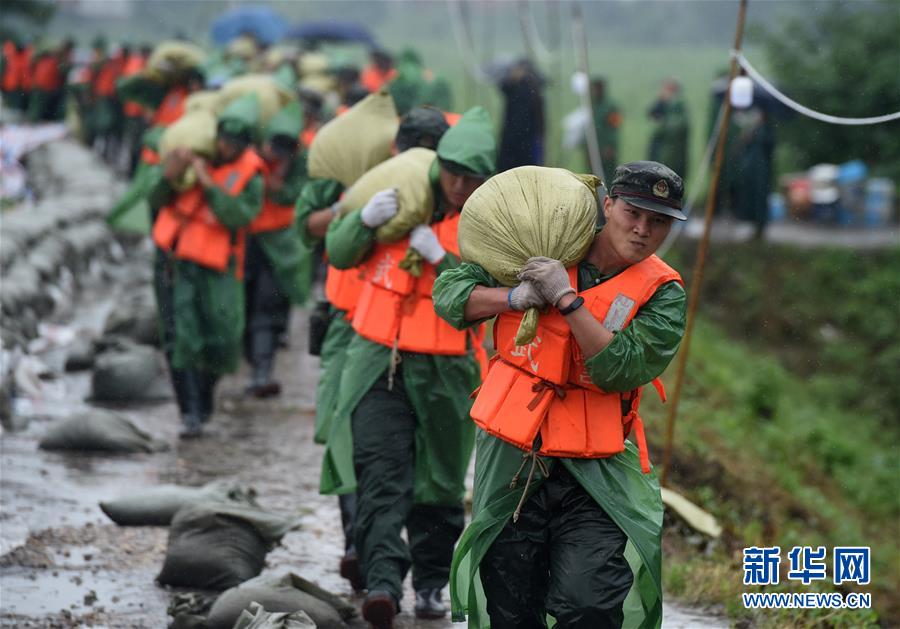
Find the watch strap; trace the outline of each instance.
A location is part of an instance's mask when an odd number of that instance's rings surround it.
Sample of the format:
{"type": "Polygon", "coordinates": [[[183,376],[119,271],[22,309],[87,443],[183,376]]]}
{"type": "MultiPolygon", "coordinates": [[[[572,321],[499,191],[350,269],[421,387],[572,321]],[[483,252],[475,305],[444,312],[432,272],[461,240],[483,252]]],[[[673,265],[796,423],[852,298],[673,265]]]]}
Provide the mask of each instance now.
{"type": "Polygon", "coordinates": [[[565,316],[570,314],[579,308],[584,304],[584,298],[578,295],[567,307],[559,309],[559,313],[565,316]]]}

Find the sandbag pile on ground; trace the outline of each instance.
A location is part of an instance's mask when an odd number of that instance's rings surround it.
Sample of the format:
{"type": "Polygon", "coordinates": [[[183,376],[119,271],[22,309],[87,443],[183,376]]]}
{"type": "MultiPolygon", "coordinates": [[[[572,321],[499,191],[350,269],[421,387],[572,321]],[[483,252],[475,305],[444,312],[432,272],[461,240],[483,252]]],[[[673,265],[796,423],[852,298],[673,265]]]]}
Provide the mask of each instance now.
{"type": "Polygon", "coordinates": [[[308,155],[308,169],[311,177],[338,181],[346,188],[350,187],[366,172],[391,156],[391,148],[399,126],[397,115],[392,98],[386,93],[376,93],[368,96],[344,113],[325,124],[317,133],[310,147],[308,155]]]}
{"type": "Polygon", "coordinates": [[[94,451],[116,453],[156,452],[168,448],[167,444],[154,438],[139,428],[128,419],[116,413],[98,409],[91,409],[51,425],[39,443],[41,449],[56,450],[94,451]]]}
{"type": "Polygon", "coordinates": [[[161,356],[154,347],[123,342],[98,355],[94,361],[91,399],[95,401],[118,402],[142,402],[164,400],[173,397],[164,361],[161,356]]]}
{"type": "Polygon", "coordinates": [[[420,148],[412,148],[379,164],[364,174],[345,194],[339,202],[343,214],[363,207],[375,193],[388,188],[397,188],[398,208],[396,215],[375,231],[378,242],[387,243],[395,242],[405,237],[414,226],[430,223],[434,205],[434,194],[429,175],[430,170],[436,158],[436,153],[430,149],[420,148]]]}
{"type": "Polygon", "coordinates": [[[270,613],[261,605],[254,603],[249,610],[243,611],[232,629],[316,629],[316,625],[304,612],[278,613],[270,613]]]}
{"type": "MultiPolygon", "coordinates": [[[[489,179],[470,196],[462,211],[458,233],[462,261],[477,263],[502,284],[514,287],[518,282],[517,275],[530,257],[543,256],[561,261],[567,268],[579,262],[586,254],[594,237],[598,208],[596,189],[600,179],[592,175],[577,175],[563,169],[532,166],[524,166],[507,171],[489,179]]],[[[526,345],[532,341],[536,332],[538,311],[531,308],[525,315],[516,336],[516,345],[526,345]]]]}
{"type": "Polygon", "coordinates": [[[124,526],[168,526],[178,511],[184,507],[204,502],[233,500],[246,503],[256,493],[252,490],[246,490],[234,484],[214,482],[201,487],[190,487],[174,485],[162,485],[130,493],[112,500],[100,502],[100,507],[107,516],[117,524],[124,526]]]}
{"type": "Polygon", "coordinates": [[[78,337],[68,349],[64,364],[65,371],[69,372],[85,370],[89,369],[93,366],[97,351],[93,340],[86,337],[78,337]]]}
{"type": "Polygon", "coordinates": [[[218,590],[225,590],[257,576],[262,570],[267,552],[289,531],[299,526],[299,518],[269,513],[249,500],[242,503],[231,501],[210,501],[179,509],[171,523],[166,557],[157,581],[165,585],[218,590]]]}
{"type": "Polygon", "coordinates": [[[293,573],[280,575],[263,575],[248,581],[226,591],[217,599],[210,610],[207,620],[208,629],[228,629],[234,626],[242,611],[248,609],[253,602],[259,603],[270,612],[290,612],[303,611],[311,618],[319,629],[341,629],[346,626],[344,621],[354,616],[356,612],[354,606],[293,573]]]}
{"type": "Polygon", "coordinates": [[[103,336],[115,336],[127,338],[139,344],[152,345],[159,345],[159,327],[155,297],[152,288],[148,285],[143,285],[130,290],[117,299],[116,306],[108,315],[104,325],[103,336]]]}

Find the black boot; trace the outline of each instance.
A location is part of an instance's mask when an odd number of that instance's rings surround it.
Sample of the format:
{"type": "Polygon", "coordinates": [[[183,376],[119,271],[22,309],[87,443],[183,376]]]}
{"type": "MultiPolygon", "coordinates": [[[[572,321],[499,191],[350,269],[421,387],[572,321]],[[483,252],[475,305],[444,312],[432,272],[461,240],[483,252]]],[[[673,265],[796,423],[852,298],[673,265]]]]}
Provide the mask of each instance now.
{"type": "Polygon", "coordinates": [[[201,375],[197,370],[189,369],[180,371],[183,375],[182,383],[184,394],[184,406],[181,410],[181,416],[183,427],[178,436],[183,439],[199,438],[202,434],[202,394],[201,375]]]}
{"type": "Polygon", "coordinates": [[[200,376],[200,415],[202,423],[207,423],[213,414],[214,410],[214,397],[215,387],[218,380],[218,376],[209,372],[202,372],[200,376]]]}
{"type": "Polygon", "coordinates": [[[441,592],[440,588],[419,589],[416,593],[415,614],[417,618],[424,619],[440,619],[445,617],[447,610],[442,600],[441,592]]]}
{"type": "Polygon", "coordinates": [[[247,389],[250,394],[258,398],[265,398],[279,395],[281,392],[281,387],[280,383],[274,380],[271,375],[272,367],[272,361],[271,357],[255,359],[252,370],[251,381],[247,389]]]}
{"type": "Polygon", "coordinates": [[[393,621],[398,612],[398,605],[396,599],[388,592],[381,590],[372,590],[365,598],[362,608],[362,614],[364,619],[377,629],[393,629],[393,621]]]}

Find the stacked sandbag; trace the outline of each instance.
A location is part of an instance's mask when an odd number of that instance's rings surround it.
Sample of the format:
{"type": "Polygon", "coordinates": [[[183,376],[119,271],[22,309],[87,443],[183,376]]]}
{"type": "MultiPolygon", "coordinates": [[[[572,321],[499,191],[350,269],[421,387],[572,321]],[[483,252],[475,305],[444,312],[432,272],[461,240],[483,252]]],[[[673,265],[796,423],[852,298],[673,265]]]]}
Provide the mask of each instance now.
{"type": "Polygon", "coordinates": [[[268,612],[261,604],[253,603],[248,610],[243,611],[232,629],[316,629],[316,625],[304,612],[276,613],[268,612]]]}
{"type": "Polygon", "coordinates": [[[112,336],[129,339],[139,344],[150,345],[159,345],[159,327],[156,301],[152,288],[147,285],[140,285],[128,291],[117,300],[115,308],[110,312],[104,324],[103,335],[107,337],[112,336]]]}
{"type": "Polygon", "coordinates": [[[293,573],[280,575],[262,575],[223,592],[210,609],[207,621],[208,629],[230,629],[244,610],[248,609],[253,602],[259,603],[270,612],[291,612],[302,611],[309,615],[319,629],[341,629],[346,626],[344,622],[357,614],[354,606],[293,573]]]}
{"type": "Polygon", "coordinates": [[[260,122],[263,127],[269,123],[278,113],[294,99],[294,95],[285,87],[279,84],[271,75],[263,74],[247,74],[232,79],[225,83],[219,92],[223,109],[233,101],[246,95],[252,93],[257,95],[260,108],[260,122]]]}
{"type": "Polygon", "coordinates": [[[167,449],[167,444],[154,438],[139,428],[128,419],[116,413],[97,409],[91,409],[55,423],[49,427],[39,444],[40,449],[118,453],[156,452],[167,449]]]}
{"type": "Polygon", "coordinates": [[[386,93],[370,94],[346,112],[330,121],[319,129],[310,147],[308,155],[308,169],[311,177],[338,181],[346,188],[350,187],[367,171],[390,157],[393,142],[399,126],[398,118],[392,98],[386,93]]]}
{"type": "Polygon", "coordinates": [[[161,83],[170,84],[182,81],[190,71],[197,69],[205,62],[206,54],[202,48],[188,42],[180,41],[166,41],[157,45],[152,52],[142,73],[147,78],[161,83]]]}
{"type": "Polygon", "coordinates": [[[222,502],[231,500],[241,502],[251,501],[254,492],[232,484],[214,482],[201,487],[189,487],[174,485],[162,485],[139,491],[133,491],[116,499],[100,502],[100,507],[105,514],[119,526],[169,526],[176,513],[184,507],[205,502],[222,502]]]}
{"type": "Polygon", "coordinates": [[[225,590],[257,576],[263,568],[267,552],[289,531],[299,526],[299,518],[269,513],[250,501],[241,503],[232,501],[210,501],[182,508],[176,513],[171,524],[165,561],[157,580],[164,585],[215,590],[225,590]]]}
{"type": "Polygon", "coordinates": [[[323,95],[332,92],[337,86],[337,82],[330,72],[330,61],[327,55],[311,52],[307,52],[302,55],[297,63],[297,69],[300,79],[300,86],[304,89],[310,90],[323,95]]]}
{"type": "Polygon", "coordinates": [[[397,188],[398,206],[396,215],[376,230],[376,239],[383,243],[391,243],[402,239],[416,226],[430,222],[435,203],[434,192],[429,175],[430,170],[436,159],[436,152],[425,148],[412,148],[379,164],[364,174],[345,194],[339,202],[342,214],[363,207],[375,193],[388,188],[397,188]]]}
{"type": "MultiPolygon", "coordinates": [[[[532,166],[525,166],[506,171],[492,178],[475,190],[463,207],[458,233],[462,261],[477,263],[502,284],[514,287],[518,282],[517,275],[530,257],[543,256],[559,260],[567,267],[577,264],[586,254],[594,237],[598,208],[596,189],[600,179],[592,175],[577,175],[563,169],[532,166]]],[[[536,332],[538,311],[531,308],[525,315],[516,336],[516,345],[526,345],[532,341],[536,332]]]]}
{"type": "Polygon", "coordinates": [[[147,345],[136,345],[129,342],[114,342],[112,346],[95,357],[91,385],[91,397],[92,401],[115,402],[147,402],[164,400],[173,397],[164,361],[155,348],[147,345]]]}

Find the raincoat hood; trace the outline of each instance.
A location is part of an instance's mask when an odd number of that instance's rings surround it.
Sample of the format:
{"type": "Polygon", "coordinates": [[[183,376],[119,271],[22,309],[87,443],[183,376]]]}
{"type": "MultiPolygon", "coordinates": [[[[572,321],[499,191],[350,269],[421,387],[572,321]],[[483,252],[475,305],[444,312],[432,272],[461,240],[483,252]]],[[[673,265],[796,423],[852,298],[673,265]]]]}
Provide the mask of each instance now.
{"type": "Polygon", "coordinates": [[[280,111],[271,121],[265,130],[264,139],[269,140],[276,136],[286,136],[296,140],[298,139],[303,128],[303,109],[299,102],[295,101],[289,104],[280,111]]]}
{"type": "Polygon", "coordinates": [[[239,135],[248,134],[254,138],[258,137],[260,122],[260,105],[258,96],[253,93],[249,93],[231,102],[219,116],[218,121],[219,130],[231,135],[239,135]]]}
{"type": "Polygon", "coordinates": [[[495,172],[496,168],[497,151],[492,122],[489,114],[482,106],[476,106],[465,112],[456,125],[450,128],[442,137],[437,148],[437,154],[440,159],[456,163],[480,175],[489,176],[495,172]]]}
{"type": "Polygon", "coordinates": [[[297,83],[297,74],[291,65],[287,64],[282,64],[273,72],[272,76],[275,82],[286,89],[292,92],[295,88],[297,83]]]}

